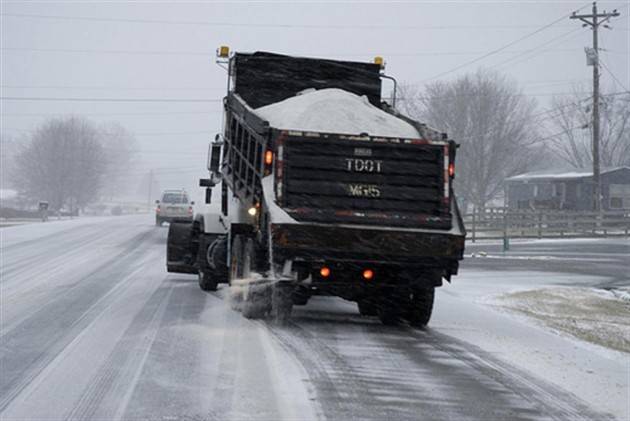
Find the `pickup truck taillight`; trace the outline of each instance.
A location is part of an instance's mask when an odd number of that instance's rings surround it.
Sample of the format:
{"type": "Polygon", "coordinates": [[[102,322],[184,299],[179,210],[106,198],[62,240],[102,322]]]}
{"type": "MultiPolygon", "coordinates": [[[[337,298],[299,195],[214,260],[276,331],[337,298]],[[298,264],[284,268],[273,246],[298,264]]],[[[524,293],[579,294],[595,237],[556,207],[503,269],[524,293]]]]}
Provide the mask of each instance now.
{"type": "Polygon", "coordinates": [[[448,173],[451,178],[453,178],[455,174],[455,168],[454,163],[450,163],[448,166],[448,173]]]}

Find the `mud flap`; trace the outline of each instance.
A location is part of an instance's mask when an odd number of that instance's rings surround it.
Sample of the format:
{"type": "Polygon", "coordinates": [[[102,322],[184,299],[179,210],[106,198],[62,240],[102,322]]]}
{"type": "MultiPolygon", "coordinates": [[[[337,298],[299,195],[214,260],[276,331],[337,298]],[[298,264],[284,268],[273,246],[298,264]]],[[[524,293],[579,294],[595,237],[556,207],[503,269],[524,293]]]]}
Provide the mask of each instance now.
{"type": "Polygon", "coordinates": [[[192,247],[193,224],[190,222],[179,222],[175,221],[170,223],[167,242],[167,271],[177,273],[188,273],[195,274],[199,271],[196,265],[196,254],[193,254],[192,247]]]}

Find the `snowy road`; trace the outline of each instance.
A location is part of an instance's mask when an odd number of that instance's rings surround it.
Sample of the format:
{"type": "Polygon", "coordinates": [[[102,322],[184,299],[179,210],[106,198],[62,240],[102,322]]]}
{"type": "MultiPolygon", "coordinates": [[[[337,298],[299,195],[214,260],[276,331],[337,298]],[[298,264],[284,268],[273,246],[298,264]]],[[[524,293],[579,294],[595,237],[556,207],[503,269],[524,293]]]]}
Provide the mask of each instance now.
{"type": "MultiPolygon", "coordinates": [[[[627,419],[630,361],[627,356],[600,352],[478,303],[478,298],[527,282],[544,284],[551,274],[542,277],[523,272],[471,267],[439,292],[432,327],[424,331],[383,326],[373,319],[359,317],[354,304],[337,299],[315,298],[305,307],[297,307],[291,325],[281,328],[265,321],[248,321],[228,307],[225,287],[214,293],[200,292],[195,276],[166,274],[164,265],[166,229],[154,227],[149,216],[85,219],[1,228],[0,420],[34,419],[269,420],[284,419],[571,420],[627,419]]],[[[555,279],[577,275],[557,273],[555,279]]],[[[587,271],[584,281],[594,278],[587,271]]]]}

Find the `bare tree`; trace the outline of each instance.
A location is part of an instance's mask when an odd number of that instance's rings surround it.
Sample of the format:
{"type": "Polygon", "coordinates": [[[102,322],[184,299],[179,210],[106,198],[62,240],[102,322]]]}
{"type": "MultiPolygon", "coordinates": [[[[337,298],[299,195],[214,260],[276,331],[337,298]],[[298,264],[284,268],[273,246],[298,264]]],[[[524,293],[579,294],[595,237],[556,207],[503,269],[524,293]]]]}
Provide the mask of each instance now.
{"type": "Polygon", "coordinates": [[[65,206],[75,209],[82,207],[97,197],[105,168],[105,155],[99,140],[99,134],[93,124],[82,118],[73,117],[69,118],[49,120],[35,131],[30,142],[17,154],[12,174],[13,183],[23,195],[34,200],[48,200],[52,209],[57,210],[65,206]]]}
{"type": "Polygon", "coordinates": [[[512,175],[526,171],[531,166],[533,159],[539,151],[533,113],[535,108],[535,102],[524,97],[516,87],[515,83],[492,71],[481,70],[450,82],[438,82],[430,84],[422,91],[404,87],[402,94],[403,112],[417,118],[442,131],[461,144],[457,157],[457,179],[455,185],[459,195],[467,204],[471,203],[481,209],[502,190],[504,179],[512,175]]]}
{"type": "Polygon", "coordinates": [[[13,136],[3,135],[0,138],[0,189],[9,189],[11,186],[9,174],[11,173],[19,147],[19,143],[13,136]]]}
{"type": "Polygon", "coordinates": [[[101,141],[106,158],[105,176],[103,180],[103,186],[102,193],[104,197],[111,199],[121,196],[130,191],[130,170],[138,166],[134,164],[134,156],[137,152],[137,142],[131,133],[124,127],[117,122],[113,122],[102,125],[99,129],[101,141]]]}
{"type": "MultiPolygon", "coordinates": [[[[592,139],[592,112],[590,104],[591,100],[576,92],[585,91],[577,86],[574,95],[569,97],[554,97],[553,102],[554,113],[548,129],[551,133],[555,133],[549,140],[556,155],[571,166],[575,168],[590,168],[593,162],[592,139]]],[[[630,165],[630,93],[615,95],[602,95],[600,102],[600,158],[602,167],[614,167],[626,165],[630,165]]]]}

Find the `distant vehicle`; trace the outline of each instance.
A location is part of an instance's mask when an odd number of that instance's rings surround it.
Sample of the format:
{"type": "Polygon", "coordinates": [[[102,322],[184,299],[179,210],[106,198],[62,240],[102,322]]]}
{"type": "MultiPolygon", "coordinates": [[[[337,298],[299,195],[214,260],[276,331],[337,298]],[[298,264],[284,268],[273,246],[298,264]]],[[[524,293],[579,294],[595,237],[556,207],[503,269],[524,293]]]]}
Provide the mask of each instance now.
{"type": "Polygon", "coordinates": [[[48,216],[49,202],[47,201],[40,201],[38,204],[38,208],[41,216],[42,222],[44,222],[48,221],[48,216]]]}
{"type": "Polygon", "coordinates": [[[243,316],[255,318],[270,312],[279,322],[289,319],[293,305],[305,305],[312,295],[332,295],[356,302],[361,315],[377,315],[385,325],[406,319],[412,326],[423,327],[429,322],[434,302],[434,289],[457,273],[459,261],[463,258],[465,231],[454,195],[455,153],[458,145],[445,134],[400,114],[381,99],[381,78],[392,79],[382,73],[382,60],[366,63],[292,57],[263,52],[229,55],[224,50],[230,81],[224,104],[225,131],[211,146],[208,161],[210,178],[199,181],[206,189],[206,203],[210,201],[213,186],[221,189],[221,211],[197,215],[192,223],[173,223],[168,233],[167,266],[168,272],[199,273],[200,288],[213,291],[223,281],[242,289],[243,316]]]}
{"type": "Polygon", "coordinates": [[[165,222],[171,222],[175,220],[188,221],[192,221],[193,217],[193,208],[194,202],[190,202],[187,194],[185,190],[167,190],[162,193],[161,200],[156,200],[156,225],[161,226],[165,222]]]}

